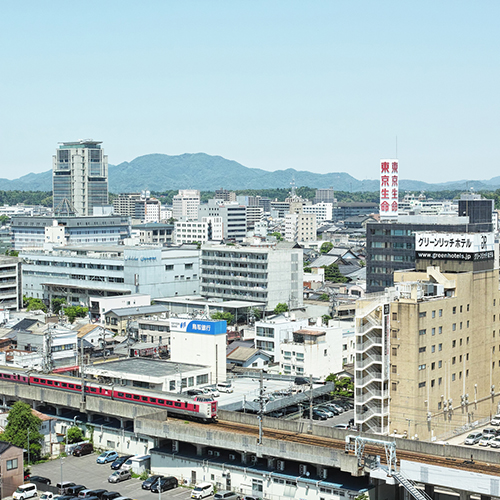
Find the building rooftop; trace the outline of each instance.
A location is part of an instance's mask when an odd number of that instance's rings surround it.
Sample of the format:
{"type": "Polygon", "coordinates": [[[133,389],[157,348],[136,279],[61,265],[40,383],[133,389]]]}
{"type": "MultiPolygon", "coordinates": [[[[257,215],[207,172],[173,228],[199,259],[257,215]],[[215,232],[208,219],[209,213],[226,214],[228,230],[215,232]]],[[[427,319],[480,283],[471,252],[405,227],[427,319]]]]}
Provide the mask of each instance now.
{"type": "Polygon", "coordinates": [[[154,305],[144,306],[140,306],[112,309],[105,314],[112,313],[120,317],[130,316],[133,315],[135,316],[143,314],[165,313],[169,311],[164,305],[154,305]]]}
{"type": "Polygon", "coordinates": [[[114,361],[103,362],[85,368],[90,373],[101,372],[113,372],[125,377],[130,375],[156,377],[165,377],[181,373],[183,374],[194,370],[206,368],[205,366],[199,365],[151,359],[139,358],[138,357],[114,361]]]}
{"type": "Polygon", "coordinates": [[[324,331],[318,331],[305,329],[301,329],[293,332],[294,334],[298,334],[312,336],[319,336],[324,335],[327,333],[324,331]]]}
{"type": "Polygon", "coordinates": [[[227,360],[231,361],[235,361],[244,362],[246,361],[256,354],[260,352],[260,350],[252,347],[248,347],[238,346],[231,352],[227,356],[227,360]]]}

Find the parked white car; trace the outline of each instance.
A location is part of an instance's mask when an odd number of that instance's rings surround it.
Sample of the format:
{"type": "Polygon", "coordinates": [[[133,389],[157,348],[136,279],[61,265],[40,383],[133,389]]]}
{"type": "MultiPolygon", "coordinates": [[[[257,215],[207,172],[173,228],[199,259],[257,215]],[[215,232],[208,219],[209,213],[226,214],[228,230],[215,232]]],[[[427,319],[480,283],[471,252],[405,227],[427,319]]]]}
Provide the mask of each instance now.
{"type": "Polygon", "coordinates": [[[500,414],[498,414],[494,416],[491,421],[490,424],[494,426],[499,426],[500,424],[500,414]]]}

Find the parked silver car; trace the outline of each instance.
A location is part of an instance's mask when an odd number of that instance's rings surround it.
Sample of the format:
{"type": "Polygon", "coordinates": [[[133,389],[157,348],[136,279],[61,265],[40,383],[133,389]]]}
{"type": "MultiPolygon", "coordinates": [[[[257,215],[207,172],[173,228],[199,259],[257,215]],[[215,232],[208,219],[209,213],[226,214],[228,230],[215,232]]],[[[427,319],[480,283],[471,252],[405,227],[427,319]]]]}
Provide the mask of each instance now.
{"type": "Polygon", "coordinates": [[[111,483],[116,483],[129,479],[131,479],[132,475],[131,476],[131,471],[127,470],[118,470],[114,472],[108,477],[108,482],[111,483]]]}

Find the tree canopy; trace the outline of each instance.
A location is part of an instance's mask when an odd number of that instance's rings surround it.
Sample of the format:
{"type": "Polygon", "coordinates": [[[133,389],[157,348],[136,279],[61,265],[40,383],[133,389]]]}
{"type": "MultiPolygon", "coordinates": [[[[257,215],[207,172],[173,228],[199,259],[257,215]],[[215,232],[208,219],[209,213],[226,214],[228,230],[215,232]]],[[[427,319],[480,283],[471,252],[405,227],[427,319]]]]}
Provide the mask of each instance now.
{"type": "Polygon", "coordinates": [[[349,281],[349,279],[341,274],[337,264],[333,263],[328,266],[322,266],[325,270],[325,280],[335,283],[345,283],[349,281]]]}
{"type": "Polygon", "coordinates": [[[354,385],[353,380],[349,377],[343,377],[339,379],[336,374],[331,374],[326,377],[325,382],[334,382],[335,386],[333,393],[336,396],[353,397],[354,393],[354,385]]]}
{"type": "Polygon", "coordinates": [[[333,247],[334,246],[333,243],[326,241],[321,245],[320,249],[320,253],[325,254],[329,252],[333,247]]]}
{"type": "Polygon", "coordinates": [[[77,443],[83,441],[84,437],[84,435],[81,429],[77,426],[73,426],[68,429],[67,436],[69,445],[70,444],[77,443]]]}
{"type": "Polygon", "coordinates": [[[275,306],[274,313],[275,314],[280,314],[285,312],[289,310],[288,305],[285,303],[279,303],[275,306]]]}
{"type": "Polygon", "coordinates": [[[226,320],[228,325],[232,324],[234,320],[234,316],[232,313],[228,312],[215,312],[211,314],[211,318],[215,320],[226,320]]]}
{"type": "Polygon", "coordinates": [[[41,444],[43,437],[39,431],[41,422],[40,418],[33,414],[30,406],[24,402],[17,401],[12,407],[7,418],[7,424],[4,432],[0,434],[0,440],[7,442],[24,449],[28,449],[28,428],[29,430],[29,443],[30,459],[32,462],[40,459],[41,453],[41,444]]]}

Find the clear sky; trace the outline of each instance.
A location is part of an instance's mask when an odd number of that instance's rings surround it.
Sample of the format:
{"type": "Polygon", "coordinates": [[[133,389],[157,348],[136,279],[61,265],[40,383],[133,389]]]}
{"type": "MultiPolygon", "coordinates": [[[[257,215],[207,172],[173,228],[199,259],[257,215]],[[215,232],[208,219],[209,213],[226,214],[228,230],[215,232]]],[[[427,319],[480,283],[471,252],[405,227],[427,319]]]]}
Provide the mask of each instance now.
{"type": "Polygon", "coordinates": [[[203,152],[238,161],[246,166],[268,170],[291,168],[322,173],[344,171],[359,179],[377,178],[379,158],[396,156],[396,136],[401,167],[401,178],[438,182],[465,179],[488,179],[500,174],[500,84],[500,1],[470,1],[226,0],[149,0],[22,1],[0,0],[0,177],[15,178],[30,172],[48,171],[58,142],[90,138],[101,140],[112,165],[149,153],[177,154],[203,152]]]}

